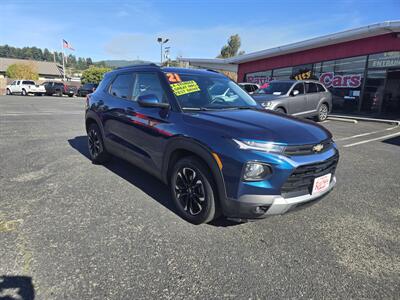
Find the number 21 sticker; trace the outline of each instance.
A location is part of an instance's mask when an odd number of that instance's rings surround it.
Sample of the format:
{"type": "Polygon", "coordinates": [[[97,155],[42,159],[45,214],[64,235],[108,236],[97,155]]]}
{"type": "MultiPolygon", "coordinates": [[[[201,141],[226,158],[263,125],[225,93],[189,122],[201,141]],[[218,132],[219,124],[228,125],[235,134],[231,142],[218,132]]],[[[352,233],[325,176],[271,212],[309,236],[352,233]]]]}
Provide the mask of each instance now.
{"type": "Polygon", "coordinates": [[[166,75],[168,79],[169,82],[172,83],[177,83],[182,81],[180,77],[177,73],[167,73],[166,75]]]}

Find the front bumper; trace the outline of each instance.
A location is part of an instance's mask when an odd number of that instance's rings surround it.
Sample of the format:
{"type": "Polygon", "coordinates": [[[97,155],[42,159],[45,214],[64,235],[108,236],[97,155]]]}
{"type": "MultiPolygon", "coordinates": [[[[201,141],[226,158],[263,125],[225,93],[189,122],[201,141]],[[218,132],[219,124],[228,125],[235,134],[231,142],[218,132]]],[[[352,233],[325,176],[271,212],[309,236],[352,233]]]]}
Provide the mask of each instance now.
{"type": "Polygon", "coordinates": [[[243,195],[236,200],[232,199],[228,200],[230,203],[231,211],[227,216],[231,218],[246,219],[255,219],[264,218],[270,215],[284,214],[290,210],[304,204],[313,202],[320,199],[331,191],[336,184],[336,177],[334,176],[331,181],[329,186],[325,191],[313,194],[307,194],[295,197],[286,198],[281,195],[255,195],[247,194],[243,195]]]}

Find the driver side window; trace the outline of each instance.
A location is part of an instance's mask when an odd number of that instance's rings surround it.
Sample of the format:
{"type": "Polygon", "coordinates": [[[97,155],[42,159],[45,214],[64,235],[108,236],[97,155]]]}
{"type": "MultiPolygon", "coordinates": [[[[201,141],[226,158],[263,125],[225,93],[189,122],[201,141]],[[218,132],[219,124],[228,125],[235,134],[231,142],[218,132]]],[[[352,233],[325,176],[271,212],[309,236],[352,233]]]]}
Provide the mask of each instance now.
{"type": "Polygon", "coordinates": [[[159,101],[164,103],[168,102],[165,92],[161,84],[159,77],[157,73],[143,72],[142,73],[138,72],[139,73],[135,73],[135,82],[132,93],[132,100],[137,102],[138,97],[148,95],[155,95],[159,100],[159,101]]]}
{"type": "Polygon", "coordinates": [[[301,82],[302,83],[297,83],[292,90],[292,94],[293,96],[293,91],[295,90],[299,91],[299,94],[297,95],[301,95],[305,93],[304,86],[305,85],[301,82]]]}

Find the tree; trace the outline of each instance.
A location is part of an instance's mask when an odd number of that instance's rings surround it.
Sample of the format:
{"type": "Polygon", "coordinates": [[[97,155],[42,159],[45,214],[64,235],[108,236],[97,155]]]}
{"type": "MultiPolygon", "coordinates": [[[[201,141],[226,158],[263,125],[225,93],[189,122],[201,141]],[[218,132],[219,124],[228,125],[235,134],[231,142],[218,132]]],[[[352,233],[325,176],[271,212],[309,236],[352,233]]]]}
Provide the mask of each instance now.
{"type": "Polygon", "coordinates": [[[83,71],[81,79],[82,83],[95,83],[97,84],[102,80],[105,73],[111,70],[110,68],[97,67],[91,66],[90,68],[84,71],[83,71]]]}
{"type": "Polygon", "coordinates": [[[38,80],[39,76],[34,65],[28,63],[24,64],[16,63],[18,64],[13,64],[8,67],[6,71],[6,76],[12,79],[21,79],[34,80],[38,80]]]}
{"type": "Polygon", "coordinates": [[[219,54],[218,58],[227,58],[235,56],[244,54],[244,51],[240,51],[239,53],[239,49],[241,45],[241,40],[239,35],[237,34],[231,36],[230,37],[226,45],[224,45],[221,49],[220,56],[219,54]]]}

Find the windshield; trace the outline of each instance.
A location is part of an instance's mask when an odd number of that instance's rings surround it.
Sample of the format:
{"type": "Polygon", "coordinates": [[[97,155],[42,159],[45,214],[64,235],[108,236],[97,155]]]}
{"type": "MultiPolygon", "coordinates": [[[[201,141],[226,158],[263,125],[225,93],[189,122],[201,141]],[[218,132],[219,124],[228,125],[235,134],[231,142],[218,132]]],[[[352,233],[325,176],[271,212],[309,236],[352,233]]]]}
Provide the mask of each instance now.
{"type": "Polygon", "coordinates": [[[291,82],[276,82],[272,81],[265,87],[256,91],[255,93],[258,94],[265,94],[282,95],[286,94],[289,91],[290,87],[294,84],[291,82]]]}
{"type": "Polygon", "coordinates": [[[186,74],[166,73],[167,78],[176,97],[182,109],[224,109],[249,108],[258,107],[258,105],[246,92],[230,79],[222,76],[211,76],[208,74],[186,74]]]}

